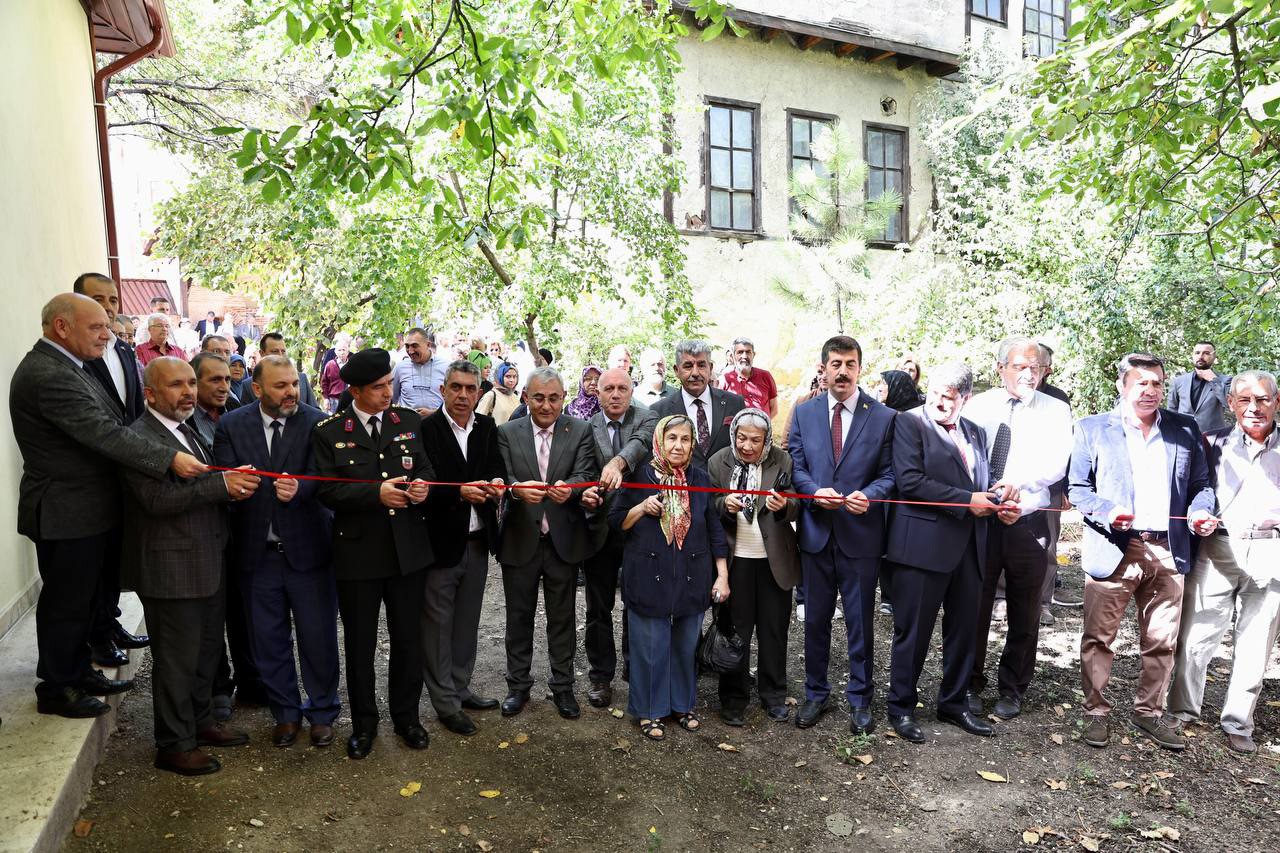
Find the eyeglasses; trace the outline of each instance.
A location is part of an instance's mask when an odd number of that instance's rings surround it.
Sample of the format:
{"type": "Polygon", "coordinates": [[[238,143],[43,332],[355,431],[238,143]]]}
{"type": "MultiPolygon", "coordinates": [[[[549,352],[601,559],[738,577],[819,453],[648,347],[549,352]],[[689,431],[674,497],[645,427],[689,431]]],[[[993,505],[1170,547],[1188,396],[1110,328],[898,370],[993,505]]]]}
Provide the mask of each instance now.
{"type": "Polygon", "coordinates": [[[1247,407],[1255,405],[1264,408],[1269,406],[1274,402],[1274,398],[1268,396],[1258,397],[1244,396],[1234,397],[1234,401],[1247,407]]]}
{"type": "Polygon", "coordinates": [[[549,404],[553,406],[559,405],[564,399],[564,395],[547,395],[537,394],[529,397],[530,401],[540,406],[545,404],[549,404]]]}

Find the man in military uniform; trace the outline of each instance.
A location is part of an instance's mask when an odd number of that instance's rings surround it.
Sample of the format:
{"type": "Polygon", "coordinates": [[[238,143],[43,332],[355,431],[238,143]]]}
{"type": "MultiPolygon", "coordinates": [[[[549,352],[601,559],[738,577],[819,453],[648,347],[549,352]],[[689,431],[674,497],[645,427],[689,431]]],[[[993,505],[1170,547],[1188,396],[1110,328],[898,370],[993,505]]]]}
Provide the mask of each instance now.
{"type": "Polygon", "coordinates": [[[391,405],[392,383],[390,356],[385,350],[374,348],[352,354],[339,373],[351,392],[352,403],[316,425],[312,438],[318,475],[371,483],[322,482],[317,489],[320,501],[334,511],[334,561],[339,611],[343,622],[347,688],[354,729],[346,747],[352,760],[367,757],[380,720],[375,696],[374,660],[377,643],[380,607],[385,603],[390,640],[389,707],[396,732],[411,749],[426,749],[430,740],[417,715],[423,686],[421,614],[426,568],[434,562],[423,509],[433,471],[423,446],[420,414],[411,409],[391,405]]]}

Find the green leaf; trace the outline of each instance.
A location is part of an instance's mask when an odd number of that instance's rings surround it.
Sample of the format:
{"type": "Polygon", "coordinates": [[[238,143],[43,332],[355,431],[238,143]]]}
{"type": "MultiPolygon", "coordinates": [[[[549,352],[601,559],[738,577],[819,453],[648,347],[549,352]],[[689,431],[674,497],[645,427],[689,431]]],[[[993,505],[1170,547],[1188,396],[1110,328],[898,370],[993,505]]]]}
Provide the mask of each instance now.
{"type": "Polygon", "coordinates": [[[236,134],[243,132],[245,128],[239,127],[223,126],[219,126],[210,129],[210,133],[217,136],[224,136],[236,134]]]}
{"type": "Polygon", "coordinates": [[[264,184],[262,188],[262,196],[268,202],[275,202],[280,196],[282,187],[278,176],[274,176],[264,184]]]}
{"type": "Polygon", "coordinates": [[[284,147],[295,138],[301,129],[301,125],[294,125],[287,128],[277,139],[275,143],[277,147],[284,147]]]}
{"type": "Polygon", "coordinates": [[[580,119],[585,117],[585,104],[581,93],[578,89],[574,89],[572,93],[572,101],[574,110],[580,119]]]}
{"type": "Polygon", "coordinates": [[[300,44],[302,37],[302,30],[301,23],[297,16],[290,10],[286,15],[286,33],[289,40],[295,44],[300,44]]]}
{"type": "Polygon", "coordinates": [[[706,42],[713,40],[722,33],[726,25],[726,18],[721,18],[702,31],[700,38],[701,41],[706,42]]]}
{"type": "Polygon", "coordinates": [[[563,133],[560,129],[554,126],[549,126],[548,132],[553,144],[560,152],[565,153],[569,150],[568,142],[563,133]]]}
{"type": "Polygon", "coordinates": [[[348,31],[344,29],[339,31],[334,39],[334,46],[335,54],[340,58],[345,58],[351,53],[353,45],[351,37],[348,31]]]}

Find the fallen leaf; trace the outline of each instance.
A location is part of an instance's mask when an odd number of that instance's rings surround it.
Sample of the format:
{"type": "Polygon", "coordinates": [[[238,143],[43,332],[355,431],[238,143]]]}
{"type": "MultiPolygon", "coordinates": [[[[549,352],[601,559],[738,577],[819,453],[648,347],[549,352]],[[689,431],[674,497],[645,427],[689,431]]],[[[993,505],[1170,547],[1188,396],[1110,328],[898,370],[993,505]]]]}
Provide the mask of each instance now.
{"type": "Polygon", "coordinates": [[[1063,745],[1064,739],[1062,735],[1055,733],[1050,736],[1050,740],[1057,745],[1063,745]]]}
{"type": "Polygon", "coordinates": [[[863,755],[859,755],[853,756],[854,759],[864,765],[869,765],[873,760],[873,756],[869,754],[865,754],[863,755]]]}
{"type": "Polygon", "coordinates": [[[420,782],[411,781],[404,786],[399,792],[402,797],[411,797],[420,791],[422,786],[420,782]]]}
{"type": "Polygon", "coordinates": [[[884,736],[888,738],[900,738],[896,731],[889,729],[884,732],[884,736]]]}
{"type": "Polygon", "coordinates": [[[1152,839],[1165,839],[1175,841],[1179,840],[1180,836],[1179,830],[1166,826],[1160,826],[1152,829],[1140,831],[1140,835],[1145,838],[1152,839]]]}
{"type": "Polygon", "coordinates": [[[487,790],[483,790],[479,792],[480,796],[487,799],[492,799],[500,796],[501,792],[500,790],[492,789],[487,790]]]}
{"type": "Polygon", "coordinates": [[[519,745],[522,744],[527,743],[529,739],[529,734],[521,732],[517,734],[514,739],[514,742],[519,745]]]}
{"type": "Polygon", "coordinates": [[[1175,774],[1169,771],[1156,771],[1151,774],[1155,777],[1159,779],[1168,779],[1173,778],[1175,774]]]}
{"type": "Polygon", "coordinates": [[[1046,786],[1053,790],[1066,790],[1068,787],[1068,782],[1059,780],[1046,778],[1044,781],[1046,786]]]}
{"type": "Polygon", "coordinates": [[[795,762],[793,766],[796,768],[800,768],[807,765],[807,761],[802,760],[795,762]]]}
{"type": "Polygon", "coordinates": [[[94,824],[93,820],[81,819],[76,821],[73,828],[73,832],[76,837],[81,838],[87,837],[90,833],[94,824]]]}
{"type": "Polygon", "coordinates": [[[175,833],[166,833],[164,836],[165,839],[171,839],[175,837],[175,833]]]}
{"type": "Polygon", "coordinates": [[[498,749],[506,749],[510,747],[510,742],[504,741],[498,744],[498,749]]]}
{"type": "Polygon", "coordinates": [[[620,719],[624,717],[624,710],[614,708],[610,708],[609,713],[615,718],[620,719]]]}
{"type": "Polygon", "coordinates": [[[1007,779],[1000,774],[991,771],[979,770],[977,772],[980,777],[987,781],[997,783],[1007,783],[1007,779]]]}
{"type": "Polygon", "coordinates": [[[257,818],[251,818],[247,821],[248,825],[258,828],[264,827],[265,825],[263,821],[257,818]]]}
{"type": "Polygon", "coordinates": [[[828,832],[838,837],[847,837],[851,835],[853,831],[853,821],[846,813],[838,812],[827,816],[825,821],[828,832]]]}
{"type": "Polygon", "coordinates": [[[1117,781],[1110,784],[1110,787],[1114,789],[1120,790],[1138,787],[1134,783],[1126,781],[1117,781]]]}
{"type": "Polygon", "coordinates": [[[476,844],[479,849],[485,853],[493,849],[493,845],[491,843],[484,840],[477,840],[476,844]]]}
{"type": "Polygon", "coordinates": [[[1027,830],[1022,833],[1023,842],[1029,845],[1035,845],[1039,843],[1041,836],[1039,833],[1031,830],[1027,830]]]}
{"type": "Polygon", "coordinates": [[[470,827],[466,824],[461,824],[458,828],[458,833],[463,836],[468,836],[472,833],[470,827]]]}
{"type": "Polygon", "coordinates": [[[1280,700],[1269,700],[1265,703],[1267,707],[1276,708],[1280,708],[1280,700]]]}
{"type": "Polygon", "coordinates": [[[740,752],[739,748],[726,742],[721,742],[723,743],[719,743],[717,748],[722,751],[735,753],[740,752]]]}
{"type": "Polygon", "coordinates": [[[1054,707],[1055,714],[1060,717],[1064,716],[1064,709],[1060,707],[1054,707]]]}
{"type": "Polygon", "coordinates": [[[624,738],[618,738],[612,748],[611,746],[611,751],[620,751],[627,754],[631,748],[631,744],[630,741],[624,738]]]}
{"type": "Polygon", "coordinates": [[[1086,850],[1096,853],[1100,850],[1101,840],[1099,839],[1088,835],[1080,837],[1079,841],[1080,845],[1086,850]]]}
{"type": "Polygon", "coordinates": [[[1263,779],[1255,777],[1245,778],[1246,782],[1257,785],[1266,785],[1269,783],[1263,779]]]}

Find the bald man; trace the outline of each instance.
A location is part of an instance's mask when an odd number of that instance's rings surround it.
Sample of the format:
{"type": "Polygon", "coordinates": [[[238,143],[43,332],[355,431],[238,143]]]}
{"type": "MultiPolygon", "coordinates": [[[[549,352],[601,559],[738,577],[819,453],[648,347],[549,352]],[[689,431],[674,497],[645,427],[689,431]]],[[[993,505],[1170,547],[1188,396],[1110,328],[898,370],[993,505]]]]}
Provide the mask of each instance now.
{"type": "Polygon", "coordinates": [[[103,558],[121,523],[117,464],[157,480],[169,471],[190,478],[208,469],[197,457],[159,444],[125,428],[121,410],[84,366],[89,360],[101,358],[111,337],[106,310],[89,296],[61,293],[42,308],[42,336],[20,363],[10,383],[10,411],[14,434],[24,461],[18,508],[18,531],[35,542],[39,570],[43,584],[37,606],[37,710],[69,717],[95,717],[110,710],[98,697],[123,692],[132,682],[110,680],[92,667],[88,641],[103,568],[103,558]]]}

